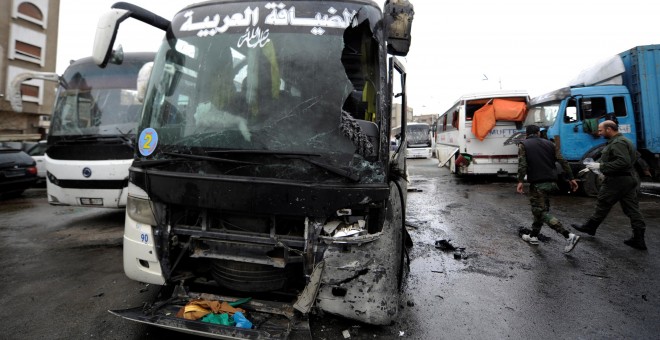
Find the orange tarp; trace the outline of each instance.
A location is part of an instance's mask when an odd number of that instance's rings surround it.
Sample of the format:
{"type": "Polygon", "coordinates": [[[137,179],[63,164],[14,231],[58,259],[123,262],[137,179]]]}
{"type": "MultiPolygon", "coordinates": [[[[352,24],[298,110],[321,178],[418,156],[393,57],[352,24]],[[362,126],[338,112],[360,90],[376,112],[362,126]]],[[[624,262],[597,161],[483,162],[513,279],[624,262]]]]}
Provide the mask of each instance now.
{"type": "Polygon", "coordinates": [[[472,122],[472,132],[481,142],[488,135],[495,125],[497,120],[516,121],[523,121],[526,114],[526,103],[524,102],[513,101],[502,99],[494,99],[476,111],[474,114],[472,122]]]}

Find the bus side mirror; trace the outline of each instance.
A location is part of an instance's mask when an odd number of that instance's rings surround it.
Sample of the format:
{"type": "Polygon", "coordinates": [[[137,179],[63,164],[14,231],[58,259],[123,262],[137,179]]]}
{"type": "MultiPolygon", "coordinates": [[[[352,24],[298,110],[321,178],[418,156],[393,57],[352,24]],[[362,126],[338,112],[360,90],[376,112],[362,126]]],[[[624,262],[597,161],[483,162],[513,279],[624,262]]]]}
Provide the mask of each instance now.
{"type": "Polygon", "coordinates": [[[113,51],[112,50],[118,29],[120,23],[131,15],[130,11],[119,9],[112,9],[101,16],[98,22],[93,46],[92,57],[96,64],[101,67],[105,67],[109,60],[113,51]]]}
{"type": "Polygon", "coordinates": [[[409,50],[411,42],[411,31],[414,12],[413,5],[407,0],[386,0],[384,7],[384,20],[387,37],[387,48],[389,55],[406,56],[409,50]]]}

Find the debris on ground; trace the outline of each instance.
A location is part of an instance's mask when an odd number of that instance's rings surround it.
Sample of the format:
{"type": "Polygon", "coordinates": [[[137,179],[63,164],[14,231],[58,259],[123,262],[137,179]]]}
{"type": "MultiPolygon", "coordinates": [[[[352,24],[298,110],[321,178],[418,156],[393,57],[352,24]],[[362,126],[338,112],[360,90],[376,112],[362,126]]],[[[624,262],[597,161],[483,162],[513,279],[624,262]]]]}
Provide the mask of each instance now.
{"type": "Polygon", "coordinates": [[[610,278],[610,277],[606,275],[596,274],[588,273],[584,273],[585,275],[590,276],[597,277],[602,279],[603,278],[610,278]]]}
{"type": "Polygon", "coordinates": [[[408,187],[407,190],[407,192],[424,192],[422,191],[424,190],[420,189],[413,187],[408,187]]]}
{"type": "Polygon", "coordinates": [[[442,250],[447,252],[450,251],[454,251],[454,255],[453,253],[455,259],[467,259],[468,256],[465,252],[465,247],[457,247],[451,244],[451,240],[447,240],[443,239],[435,242],[435,247],[442,250]]]}
{"type": "Polygon", "coordinates": [[[145,286],[139,290],[139,293],[143,293],[148,291],[149,289],[149,284],[145,284],[145,286]]]}
{"type": "Polygon", "coordinates": [[[342,334],[345,339],[347,338],[350,338],[350,333],[348,329],[344,330],[343,329],[342,334]]]}
{"type": "MultiPolygon", "coordinates": [[[[519,237],[522,237],[522,235],[531,233],[531,229],[524,227],[519,227],[518,232],[519,237]]],[[[540,233],[539,233],[538,237],[537,235],[538,240],[542,242],[546,242],[550,240],[550,238],[540,233]]]]}
{"type": "Polygon", "coordinates": [[[468,256],[467,255],[465,252],[465,248],[464,247],[463,247],[458,248],[454,253],[454,258],[457,259],[467,259],[468,256]]]}
{"type": "Polygon", "coordinates": [[[435,242],[435,247],[444,251],[453,251],[457,249],[457,248],[450,243],[451,240],[446,240],[442,239],[435,242]]]}
{"type": "Polygon", "coordinates": [[[418,226],[416,225],[411,224],[407,222],[406,222],[405,226],[409,228],[418,229],[418,226]]]}

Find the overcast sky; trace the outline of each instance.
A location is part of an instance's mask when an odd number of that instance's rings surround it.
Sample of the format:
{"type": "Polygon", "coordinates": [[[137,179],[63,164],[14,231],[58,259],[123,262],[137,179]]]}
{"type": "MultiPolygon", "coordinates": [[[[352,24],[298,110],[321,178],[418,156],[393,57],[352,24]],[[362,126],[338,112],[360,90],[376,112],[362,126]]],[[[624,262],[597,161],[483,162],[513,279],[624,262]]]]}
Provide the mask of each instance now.
{"type": "MultiPolygon", "coordinates": [[[[411,0],[415,8],[411,52],[404,59],[408,73],[409,104],[414,108],[415,114],[438,113],[445,112],[462,94],[499,89],[526,90],[533,96],[564,86],[584,68],[637,45],[660,43],[660,6],[651,0],[610,1],[606,0],[411,0]]],[[[61,0],[57,64],[57,72],[61,74],[71,60],[91,55],[94,34],[99,16],[117,0],[61,0]]],[[[116,41],[121,43],[125,51],[148,51],[157,49],[163,36],[163,32],[129,18],[121,27],[116,41]]],[[[184,4],[198,1],[125,0],[157,13],[169,20],[184,4]]]]}

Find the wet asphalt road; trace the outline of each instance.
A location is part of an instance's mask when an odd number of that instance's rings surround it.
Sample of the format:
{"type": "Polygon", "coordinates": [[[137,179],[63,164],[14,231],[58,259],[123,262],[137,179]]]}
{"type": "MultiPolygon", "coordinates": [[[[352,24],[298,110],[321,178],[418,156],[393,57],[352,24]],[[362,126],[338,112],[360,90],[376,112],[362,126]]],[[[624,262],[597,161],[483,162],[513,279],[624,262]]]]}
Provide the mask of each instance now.
{"type": "MultiPolygon", "coordinates": [[[[518,238],[518,227],[531,227],[532,216],[527,197],[515,192],[515,181],[463,181],[450,176],[446,168],[437,176],[436,160],[409,161],[412,185],[423,192],[408,194],[408,222],[415,245],[408,284],[404,299],[415,304],[402,313],[401,329],[415,338],[426,339],[485,338],[542,339],[619,339],[623,338],[656,339],[660,336],[660,274],[660,260],[657,255],[660,244],[660,198],[646,194],[641,197],[640,207],[647,223],[647,253],[632,249],[621,242],[631,235],[628,219],[617,204],[595,237],[584,236],[573,251],[567,255],[563,254],[564,238],[545,225],[541,232],[550,239],[537,246],[529,245],[518,238]],[[453,254],[435,250],[433,240],[451,239],[452,243],[466,248],[467,259],[455,260],[453,254]]],[[[596,200],[592,198],[563,195],[551,198],[551,211],[565,225],[583,222],[593,209],[596,200]]]]}
{"type": "MultiPolygon", "coordinates": [[[[573,252],[567,255],[562,253],[564,239],[546,226],[541,233],[549,239],[538,246],[528,245],[518,237],[518,227],[530,227],[531,215],[527,197],[515,193],[515,182],[501,179],[463,180],[455,178],[444,168],[438,170],[436,160],[408,160],[412,191],[408,193],[407,225],[414,242],[410,255],[411,263],[400,302],[402,309],[397,322],[390,326],[374,327],[329,316],[312,315],[312,332],[315,339],[343,339],[342,330],[349,330],[353,339],[398,338],[423,339],[499,339],[503,338],[658,339],[660,332],[660,259],[657,255],[660,244],[660,199],[656,193],[643,195],[640,205],[647,222],[647,253],[626,247],[621,241],[630,235],[629,223],[617,204],[595,237],[584,236],[573,252]],[[466,258],[454,259],[454,253],[435,248],[435,241],[447,239],[455,246],[464,247],[466,258]]],[[[194,338],[176,333],[127,321],[109,314],[107,310],[138,306],[154,297],[159,289],[126,279],[122,270],[121,244],[124,211],[49,206],[45,197],[45,189],[31,189],[18,198],[0,200],[0,304],[0,334],[6,339],[135,339],[194,338]]],[[[563,195],[552,197],[552,211],[565,225],[581,222],[593,210],[594,198],[563,195]]]]}

